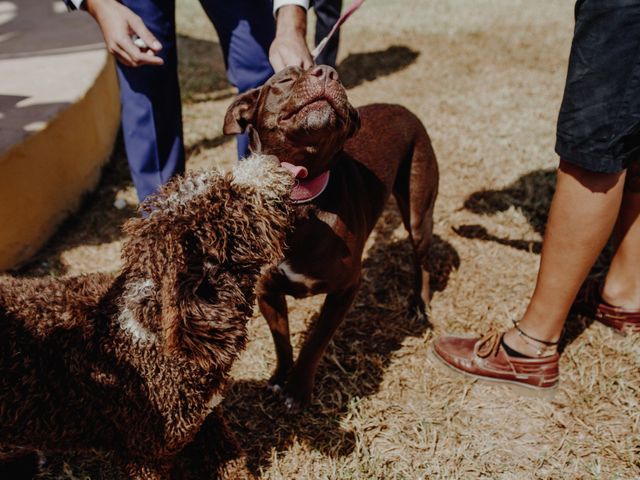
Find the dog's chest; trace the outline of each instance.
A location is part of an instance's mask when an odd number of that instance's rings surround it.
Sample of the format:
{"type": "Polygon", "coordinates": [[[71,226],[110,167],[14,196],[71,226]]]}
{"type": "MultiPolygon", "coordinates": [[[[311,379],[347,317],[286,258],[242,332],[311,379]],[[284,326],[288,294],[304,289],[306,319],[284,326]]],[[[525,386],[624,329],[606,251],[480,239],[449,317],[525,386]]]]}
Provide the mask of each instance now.
{"type": "Polygon", "coordinates": [[[285,260],[277,266],[277,274],[285,281],[288,293],[297,297],[303,297],[320,293],[321,282],[308,274],[297,272],[289,261],[285,260]]]}
{"type": "Polygon", "coordinates": [[[366,237],[366,222],[361,215],[350,212],[333,212],[316,205],[309,205],[298,211],[298,216],[291,234],[287,241],[289,248],[286,258],[271,273],[274,287],[286,294],[299,298],[339,290],[352,284],[357,277],[360,267],[362,251],[366,237]]]}

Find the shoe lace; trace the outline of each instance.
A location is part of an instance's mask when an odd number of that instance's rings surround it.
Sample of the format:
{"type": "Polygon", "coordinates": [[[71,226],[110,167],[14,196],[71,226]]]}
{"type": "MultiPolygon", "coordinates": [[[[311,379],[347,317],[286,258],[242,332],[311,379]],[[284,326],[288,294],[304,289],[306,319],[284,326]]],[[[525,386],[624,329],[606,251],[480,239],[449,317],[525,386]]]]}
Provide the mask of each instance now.
{"type": "Polygon", "coordinates": [[[492,330],[483,336],[478,343],[476,354],[482,358],[486,358],[492,355],[497,355],[500,347],[502,332],[497,330],[492,329],[492,330]]]}

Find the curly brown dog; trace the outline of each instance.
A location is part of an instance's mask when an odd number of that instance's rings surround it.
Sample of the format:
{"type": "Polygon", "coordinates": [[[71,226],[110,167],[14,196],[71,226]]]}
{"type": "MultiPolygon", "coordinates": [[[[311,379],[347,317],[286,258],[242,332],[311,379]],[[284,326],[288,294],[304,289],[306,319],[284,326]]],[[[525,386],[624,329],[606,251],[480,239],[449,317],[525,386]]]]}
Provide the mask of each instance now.
{"type": "Polygon", "coordinates": [[[258,293],[260,308],[270,327],[277,351],[277,368],[270,380],[271,389],[285,391],[289,407],[304,406],[310,401],[316,369],[331,338],[353,302],[359,284],[363,249],[391,194],[395,196],[413,247],[415,276],[413,299],[419,313],[424,316],[429,300],[429,278],[426,262],[432,237],[433,210],[438,188],[438,167],[428,134],[419,119],[407,109],[398,105],[374,104],[355,109],[349,103],[344,89],[335,70],[325,66],[317,66],[305,71],[292,67],[279,72],[262,87],[243,94],[230,106],[225,119],[225,133],[249,132],[251,150],[275,156],[299,178],[291,197],[296,201],[294,230],[287,241],[289,248],[284,262],[269,271],[261,280],[258,293]],[[290,340],[285,294],[301,297],[327,293],[322,310],[295,363],[290,340]]]}
{"type": "Polygon", "coordinates": [[[42,451],[59,451],[97,449],[109,452],[132,479],[214,478],[220,462],[237,447],[215,407],[220,401],[230,367],[246,343],[246,322],[253,310],[255,285],[263,267],[283,259],[284,238],[291,222],[289,199],[294,177],[275,161],[253,156],[227,175],[202,171],[173,180],[141,207],[148,216],[129,220],[124,228],[129,237],[123,248],[124,267],[118,277],[96,274],[73,278],[21,279],[3,278],[0,285],[0,446],[42,451]],[[188,473],[179,470],[180,464],[196,470],[188,473]],[[180,457],[185,448],[191,452],[189,460],[180,457]]]}

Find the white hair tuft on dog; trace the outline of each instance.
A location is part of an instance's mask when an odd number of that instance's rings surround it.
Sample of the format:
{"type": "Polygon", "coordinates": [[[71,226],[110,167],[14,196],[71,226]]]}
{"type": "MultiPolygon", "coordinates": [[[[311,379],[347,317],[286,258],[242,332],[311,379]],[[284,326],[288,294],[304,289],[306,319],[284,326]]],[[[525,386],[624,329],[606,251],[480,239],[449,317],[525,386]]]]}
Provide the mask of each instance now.
{"type": "Polygon", "coordinates": [[[205,170],[201,170],[190,175],[185,175],[184,181],[180,185],[178,191],[174,192],[165,199],[167,206],[185,205],[193,199],[198,196],[206,193],[210,185],[211,180],[215,172],[205,170]]]}
{"type": "Polygon", "coordinates": [[[258,154],[255,153],[242,160],[233,168],[232,173],[234,178],[233,183],[250,185],[260,190],[265,189],[274,189],[281,185],[286,188],[290,188],[293,183],[293,178],[289,182],[287,177],[292,177],[280,164],[276,157],[268,155],[258,154]]]}
{"type": "Polygon", "coordinates": [[[147,279],[141,281],[133,282],[127,285],[122,295],[122,304],[118,320],[121,329],[129,333],[134,341],[148,342],[152,342],[157,340],[156,336],[145,328],[137,319],[132,310],[137,306],[148,300],[155,293],[155,286],[152,280],[147,279]]]}
{"type": "MultiPolygon", "coordinates": [[[[250,190],[264,201],[277,203],[288,197],[293,187],[294,179],[290,172],[281,166],[277,158],[271,155],[251,154],[250,156],[238,162],[231,172],[231,184],[241,189],[244,194],[249,194],[250,190]]],[[[150,210],[150,217],[158,213],[190,208],[190,204],[201,196],[211,194],[211,189],[220,188],[215,186],[217,181],[224,178],[225,174],[217,169],[186,172],[180,181],[174,180],[172,188],[167,191],[163,191],[157,196],[153,197],[153,205],[150,210]]]]}

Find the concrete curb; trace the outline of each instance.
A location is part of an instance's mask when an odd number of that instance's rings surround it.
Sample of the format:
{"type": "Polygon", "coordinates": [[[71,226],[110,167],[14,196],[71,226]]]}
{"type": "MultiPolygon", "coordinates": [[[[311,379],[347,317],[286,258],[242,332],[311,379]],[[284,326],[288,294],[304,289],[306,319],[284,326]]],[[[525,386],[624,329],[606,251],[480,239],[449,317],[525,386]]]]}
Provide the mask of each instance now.
{"type": "Polygon", "coordinates": [[[94,82],[84,96],[47,121],[43,128],[16,144],[0,155],[0,270],[11,268],[25,261],[45,243],[64,219],[79,206],[82,196],[94,188],[98,182],[101,168],[110,156],[119,126],[120,118],[120,106],[117,80],[113,58],[104,51],[105,61],[94,82]]]}

